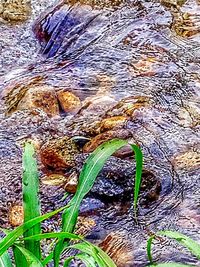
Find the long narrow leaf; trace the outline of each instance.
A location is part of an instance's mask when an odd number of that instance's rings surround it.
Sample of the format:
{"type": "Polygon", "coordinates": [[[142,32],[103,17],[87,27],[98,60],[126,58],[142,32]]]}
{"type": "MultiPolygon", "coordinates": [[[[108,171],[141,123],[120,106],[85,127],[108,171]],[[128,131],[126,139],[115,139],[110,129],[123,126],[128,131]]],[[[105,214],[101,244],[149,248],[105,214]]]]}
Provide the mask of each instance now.
{"type": "MultiPolygon", "coordinates": [[[[64,232],[73,232],[76,224],[80,206],[81,202],[84,197],[91,189],[98,175],[106,161],[114,152],[119,149],[128,144],[125,140],[114,139],[100,146],[89,156],[84,165],[79,177],[79,181],[76,193],[70,202],[70,208],[65,210],[63,214],[62,221],[62,227],[64,232]]],[[[55,267],[58,267],[59,263],[60,255],[63,249],[63,241],[60,241],[57,245],[55,249],[54,261],[55,267]]]]}
{"type": "Polygon", "coordinates": [[[55,238],[60,239],[68,238],[69,239],[83,240],[83,238],[82,237],[75,234],[70,233],[66,232],[57,232],[55,233],[48,233],[40,234],[32,236],[30,236],[26,238],[23,239],[26,240],[32,240],[39,241],[45,239],[55,238]]]}
{"type": "Polygon", "coordinates": [[[200,244],[199,244],[195,241],[189,237],[185,235],[175,231],[171,231],[165,230],[167,231],[160,231],[155,235],[149,238],[147,242],[147,253],[150,263],[153,263],[152,255],[151,250],[152,252],[152,243],[156,236],[163,236],[168,237],[174,239],[181,244],[191,251],[191,253],[199,259],[200,259],[200,244]]]}
{"type": "Polygon", "coordinates": [[[77,254],[75,257],[75,258],[80,260],[84,263],[86,267],[96,267],[96,264],[94,260],[91,256],[87,255],[88,254],[80,253],[82,254],[77,254]]]}
{"type": "Polygon", "coordinates": [[[89,246],[85,243],[80,243],[73,245],[69,246],[69,248],[77,249],[78,250],[91,256],[95,261],[98,266],[103,267],[110,267],[114,266],[116,267],[116,265],[112,265],[110,266],[104,261],[94,248],[95,247],[89,246]]]}
{"type": "Polygon", "coordinates": [[[71,245],[70,248],[72,248],[77,249],[89,255],[94,258],[94,259],[99,266],[104,267],[117,267],[116,265],[110,257],[101,249],[99,247],[92,244],[88,242],[81,242],[83,243],[74,244],[76,245],[71,245]]]}
{"type": "MultiPolygon", "coordinates": [[[[81,202],[85,196],[91,189],[97,177],[103,166],[109,157],[118,150],[129,143],[125,140],[118,139],[114,139],[101,145],[90,155],[86,161],[80,174],[79,181],[76,193],[70,202],[70,208],[65,210],[62,217],[63,231],[66,232],[73,232],[76,224],[80,206],[81,202]]],[[[134,204],[135,214],[136,210],[139,192],[141,180],[142,168],[142,153],[138,147],[134,145],[130,145],[136,155],[136,178],[135,185],[134,204]]],[[[56,246],[54,256],[54,261],[55,267],[58,267],[59,263],[60,255],[64,247],[64,242],[60,241],[56,246]]]]}
{"type": "Polygon", "coordinates": [[[142,177],[143,159],[143,155],[141,151],[138,146],[134,145],[130,145],[134,152],[135,152],[136,168],[135,182],[134,191],[134,206],[135,218],[136,220],[137,210],[137,206],[139,194],[141,182],[142,177]]]}
{"type": "Polygon", "coordinates": [[[5,252],[0,258],[0,267],[12,267],[12,263],[9,255],[8,252],[5,252]]]}
{"type": "Polygon", "coordinates": [[[153,263],[153,259],[151,251],[152,251],[152,243],[155,238],[155,236],[152,236],[148,239],[147,244],[147,255],[150,262],[151,263],[153,263]]]}
{"type": "Polygon", "coordinates": [[[190,250],[190,252],[200,260],[200,244],[199,244],[191,238],[185,235],[175,231],[169,231],[165,230],[167,231],[162,231],[158,232],[158,235],[160,235],[174,239],[184,246],[188,249],[190,250]]]}
{"type": "Polygon", "coordinates": [[[43,266],[37,257],[28,250],[20,246],[16,245],[14,246],[18,249],[19,249],[26,259],[27,263],[29,267],[43,267],[43,266]]]}
{"type": "Polygon", "coordinates": [[[15,229],[11,232],[5,237],[0,241],[0,256],[4,253],[5,253],[8,248],[14,244],[17,238],[18,238],[26,231],[37,224],[53,216],[62,211],[68,207],[68,205],[57,210],[43,215],[35,218],[23,224],[15,229]]]}
{"type": "MultiPolygon", "coordinates": [[[[35,152],[33,144],[29,143],[26,143],[25,146],[23,157],[23,175],[22,184],[23,198],[24,218],[24,222],[26,222],[36,217],[40,216],[40,208],[39,195],[38,197],[39,191],[39,177],[36,159],[35,158],[35,152]]],[[[25,242],[25,248],[31,252],[39,259],[41,258],[40,242],[38,241],[29,240],[25,242]]],[[[40,222],[33,227],[28,230],[29,231],[24,232],[24,237],[32,236],[33,235],[40,234],[41,230],[40,222]]]]}
{"type": "Polygon", "coordinates": [[[72,257],[68,257],[65,261],[63,267],[69,267],[71,262],[74,258],[74,256],[70,256],[72,257]]]}
{"type": "Polygon", "coordinates": [[[26,259],[20,250],[14,245],[12,247],[14,257],[15,265],[17,267],[23,267],[21,266],[25,267],[28,267],[28,263],[27,263],[26,259]]]}

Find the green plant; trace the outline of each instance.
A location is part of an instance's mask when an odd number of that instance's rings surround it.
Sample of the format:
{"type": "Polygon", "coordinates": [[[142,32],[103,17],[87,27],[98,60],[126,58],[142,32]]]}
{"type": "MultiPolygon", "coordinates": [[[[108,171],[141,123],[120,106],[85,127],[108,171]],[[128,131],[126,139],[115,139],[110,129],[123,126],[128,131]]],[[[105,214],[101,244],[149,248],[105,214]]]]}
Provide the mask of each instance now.
{"type": "Polygon", "coordinates": [[[178,267],[191,266],[193,265],[188,265],[177,263],[171,262],[173,263],[167,263],[155,264],[153,261],[151,250],[152,250],[152,243],[154,239],[158,236],[162,236],[174,239],[175,240],[185,247],[190,250],[190,252],[200,260],[200,243],[199,245],[196,241],[189,237],[180,233],[175,231],[170,231],[166,230],[164,231],[159,231],[157,234],[150,237],[147,242],[147,252],[148,258],[151,264],[150,266],[167,267],[178,267]]]}
{"type": "MultiPolygon", "coordinates": [[[[24,224],[11,231],[3,231],[7,234],[0,243],[0,266],[4,266],[11,267],[12,263],[7,250],[12,247],[14,254],[15,263],[16,267],[45,266],[53,259],[55,267],[59,265],[60,257],[64,250],[76,249],[81,252],[65,260],[64,267],[69,266],[73,259],[80,259],[87,266],[116,267],[111,258],[98,247],[86,241],[83,237],[73,234],[82,200],[91,189],[106,160],[117,150],[128,144],[125,140],[115,139],[105,143],[97,148],[88,158],[80,174],[77,191],[67,206],[61,208],[57,210],[40,216],[40,204],[38,195],[39,189],[39,183],[37,166],[34,154],[34,148],[32,144],[26,142],[23,158],[23,195],[24,217],[24,224]],[[62,217],[62,232],[41,234],[41,222],[49,218],[64,210],[62,217]],[[40,240],[48,238],[55,239],[56,243],[54,250],[44,259],[42,258],[40,244],[40,240]],[[72,245],[70,241],[75,239],[80,242],[72,245]]],[[[135,153],[136,165],[136,172],[134,196],[134,210],[136,216],[138,197],[140,188],[142,169],[142,162],[143,160],[142,153],[136,145],[130,145],[135,153]]]]}

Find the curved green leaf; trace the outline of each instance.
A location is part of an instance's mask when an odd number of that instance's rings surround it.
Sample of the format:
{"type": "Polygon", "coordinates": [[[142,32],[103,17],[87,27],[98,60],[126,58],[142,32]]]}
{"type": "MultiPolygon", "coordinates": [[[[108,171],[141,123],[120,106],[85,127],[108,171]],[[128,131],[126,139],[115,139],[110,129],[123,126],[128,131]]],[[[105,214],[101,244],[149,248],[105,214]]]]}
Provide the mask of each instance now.
{"type": "Polygon", "coordinates": [[[86,267],[96,267],[96,264],[94,260],[91,256],[87,255],[88,254],[80,253],[82,254],[77,254],[75,257],[75,258],[80,260],[84,263],[86,267]]]}
{"type": "Polygon", "coordinates": [[[12,267],[12,263],[9,255],[8,252],[5,252],[0,258],[0,267],[12,267]]]}
{"type": "Polygon", "coordinates": [[[74,239],[83,240],[83,237],[79,236],[78,235],[66,232],[57,232],[55,233],[47,233],[35,235],[24,238],[24,240],[32,240],[39,241],[43,239],[49,239],[54,238],[63,239],[67,238],[70,239],[74,239]]]}
{"type": "Polygon", "coordinates": [[[17,238],[18,238],[26,231],[35,225],[53,216],[62,211],[68,207],[68,205],[57,210],[43,215],[35,218],[23,224],[16,228],[0,241],[0,256],[11,246],[13,245],[17,238]]]}
{"type": "Polygon", "coordinates": [[[168,237],[174,239],[185,247],[190,250],[191,253],[199,259],[200,259],[200,244],[199,244],[191,238],[185,235],[175,231],[166,230],[164,231],[160,231],[155,235],[149,238],[147,242],[147,253],[150,263],[153,263],[152,255],[151,253],[152,247],[152,243],[156,236],[163,236],[168,237]]]}
{"type": "Polygon", "coordinates": [[[143,155],[141,151],[138,146],[130,144],[130,145],[132,149],[135,153],[136,167],[135,184],[134,189],[134,205],[135,219],[137,215],[137,206],[139,194],[140,188],[142,177],[143,159],[143,155]]]}
{"type": "MultiPolygon", "coordinates": [[[[70,202],[70,208],[66,209],[63,214],[62,219],[62,227],[64,232],[73,232],[76,224],[80,206],[82,200],[85,196],[91,189],[97,177],[103,166],[109,157],[115,152],[124,146],[127,145],[127,141],[118,139],[114,139],[105,143],[101,145],[89,156],[84,165],[79,177],[79,181],[76,193],[70,202]]],[[[60,253],[61,254],[64,246],[64,242],[60,241],[57,245],[55,249],[54,257],[54,261],[55,267],[59,266],[60,253]]]]}
{"type": "Polygon", "coordinates": [[[24,256],[27,262],[28,266],[29,267],[43,267],[43,266],[37,257],[32,253],[28,250],[20,246],[16,245],[15,246],[16,248],[21,251],[21,252],[24,256]]]}
{"type": "MultiPolygon", "coordinates": [[[[26,143],[25,146],[22,160],[23,172],[22,184],[23,198],[24,217],[24,221],[25,223],[30,220],[36,217],[40,216],[40,203],[38,193],[39,195],[39,177],[37,164],[35,156],[35,152],[33,144],[29,143],[26,143]]],[[[29,240],[25,242],[25,248],[31,252],[39,259],[41,258],[40,242],[38,241],[29,240]]],[[[41,231],[41,227],[39,222],[38,224],[24,232],[24,237],[27,237],[32,235],[39,234],[41,231]]]]}
{"type": "Polygon", "coordinates": [[[71,262],[75,257],[76,256],[70,256],[72,257],[68,257],[65,261],[63,267],[69,267],[71,262]]]}
{"type": "Polygon", "coordinates": [[[188,249],[189,249],[191,253],[199,259],[200,259],[200,243],[199,245],[196,241],[189,237],[185,235],[175,231],[171,231],[167,230],[165,231],[160,231],[159,230],[158,235],[160,235],[174,239],[184,246],[188,249]]]}
{"type": "Polygon", "coordinates": [[[87,254],[93,258],[97,264],[101,267],[117,267],[116,265],[110,257],[102,250],[98,247],[88,242],[82,242],[84,243],[80,243],[73,245],[69,246],[69,248],[77,249],[87,254]]]}

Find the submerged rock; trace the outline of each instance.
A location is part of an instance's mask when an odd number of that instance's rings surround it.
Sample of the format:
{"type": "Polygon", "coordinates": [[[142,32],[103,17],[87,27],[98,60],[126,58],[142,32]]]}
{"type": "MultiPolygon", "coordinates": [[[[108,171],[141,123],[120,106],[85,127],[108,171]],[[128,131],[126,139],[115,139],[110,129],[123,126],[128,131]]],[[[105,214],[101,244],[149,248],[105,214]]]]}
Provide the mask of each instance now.
{"type": "Polygon", "coordinates": [[[63,111],[66,112],[74,113],[78,111],[79,110],[81,106],[81,102],[79,98],[80,97],[78,97],[72,93],[67,91],[62,91],[64,90],[57,92],[59,102],[61,106],[63,111]]]}
{"type": "Polygon", "coordinates": [[[40,157],[43,164],[47,167],[48,167],[59,170],[60,169],[64,169],[75,166],[75,160],[74,162],[75,155],[79,153],[79,151],[74,141],[68,137],[62,137],[62,138],[51,140],[43,145],[40,150],[40,157]]]}
{"type": "Polygon", "coordinates": [[[22,100],[18,103],[17,108],[17,110],[30,109],[28,110],[40,109],[50,116],[54,116],[59,115],[59,107],[57,99],[56,93],[53,87],[48,86],[44,85],[45,86],[37,86],[29,88],[29,89],[24,96],[22,100]]]}
{"type": "Polygon", "coordinates": [[[103,249],[113,260],[118,267],[126,266],[127,267],[131,267],[133,263],[133,254],[134,248],[133,244],[129,241],[128,242],[127,234],[122,232],[111,232],[99,245],[101,249],[103,249]]]}

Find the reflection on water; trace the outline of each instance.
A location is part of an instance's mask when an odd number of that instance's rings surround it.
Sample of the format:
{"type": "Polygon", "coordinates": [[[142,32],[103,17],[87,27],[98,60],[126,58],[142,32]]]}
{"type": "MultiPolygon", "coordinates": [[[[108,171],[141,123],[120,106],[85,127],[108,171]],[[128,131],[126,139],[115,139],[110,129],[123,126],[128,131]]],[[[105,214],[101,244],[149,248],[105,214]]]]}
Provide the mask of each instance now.
{"type": "MultiPolygon", "coordinates": [[[[146,169],[161,181],[162,190],[158,199],[147,206],[141,199],[139,211],[139,226],[133,220],[132,207],[127,200],[110,200],[103,203],[102,199],[96,202],[85,201],[83,207],[87,216],[95,216],[97,224],[95,228],[90,234],[90,238],[101,239],[111,232],[123,232],[133,247],[134,260],[130,266],[143,266],[147,263],[145,247],[148,234],[163,229],[176,229],[200,241],[200,208],[199,204],[200,190],[199,174],[200,162],[199,128],[200,116],[200,71],[199,29],[200,5],[199,1],[156,1],[126,1],[116,1],[114,6],[108,1],[102,5],[93,3],[68,5],[63,3],[40,16],[33,26],[34,32],[40,43],[41,48],[37,63],[35,59],[27,68],[24,64],[15,68],[13,61],[9,62],[15,72],[10,73],[5,70],[8,63],[4,63],[5,75],[1,77],[1,90],[7,94],[8,104],[18,109],[26,91],[32,86],[48,85],[57,92],[62,89],[72,92],[82,101],[82,108],[77,115],[63,114],[50,118],[41,109],[36,112],[20,110],[13,113],[8,117],[4,117],[5,103],[1,101],[0,155],[1,159],[1,187],[0,202],[1,224],[6,224],[6,214],[12,203],[20,203],[21,145],[25,139],[33,138],[39,147],[51,137],[56,138],[64,136],[83,135],[91,138],[91,146],[109,137],[124,137],[126,133],[126,138],[140,145],[144,154],[146,169]],[[92,212],[96,207],[98,211],[92,212]]],[[[163,241],[154,247],[155,259],[164,260],[172,259],[181,262],[199,264],[189,253],[170,241],[163,241]]],[[[62,204],[63,189],[42,185],[42,195],[45,212],[62,204]]],[[[14,28],[3,24],[2,29],[9,33],[21,31],[21,26],[14,28]]]]}

